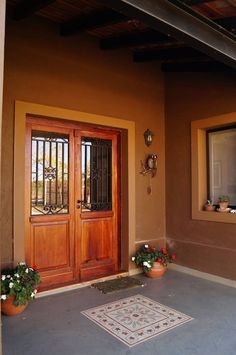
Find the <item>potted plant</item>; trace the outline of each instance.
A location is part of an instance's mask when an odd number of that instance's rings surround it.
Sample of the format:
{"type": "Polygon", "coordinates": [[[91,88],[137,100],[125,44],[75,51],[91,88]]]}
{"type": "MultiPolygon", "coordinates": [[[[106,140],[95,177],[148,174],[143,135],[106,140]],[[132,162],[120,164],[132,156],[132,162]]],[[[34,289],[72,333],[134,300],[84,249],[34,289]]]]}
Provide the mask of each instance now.
{"type": "Polygon", "coordinates": [[[214,211],[215,210],[215,206],[213,204],[212,200],[210,199],[208,200],[207,201],[205,205],[204,204],[204,209],[207,211],[214,211]]]}
{"type": "Polygon", "coordinates": [[[219,209],[220,212],[226,212],[226,211],[228,212],[229,196],[225,195],[220,195],[218,199],[220,208],[219,209]]]}
{"type": "Polygon", "coordinates": [[[15,315],[23,312],[27,305],[30,300],[34,299],[35,295],[37,292],[37,286],[41,281],[36,267],[30,267],[24,262],[19,262],[16,267],[12,269],[8,269],[3,272],[1,278],[1,310],[3,314],[10,315],[15,315]]]}
{"type": "Polygon", "coordinates": [[[149,277],[154,277],[158,278],[160,277],[165,273],[168,263],[172,263],[176,258],[175,254],[170,254],[170,253],[166,248],[162,248],[158,249],[148,245],[149,244],[145,244],[136,252],[135,256],[132,257],[132,261],[139,267],[141,267],[145,274],[149,277]]]}

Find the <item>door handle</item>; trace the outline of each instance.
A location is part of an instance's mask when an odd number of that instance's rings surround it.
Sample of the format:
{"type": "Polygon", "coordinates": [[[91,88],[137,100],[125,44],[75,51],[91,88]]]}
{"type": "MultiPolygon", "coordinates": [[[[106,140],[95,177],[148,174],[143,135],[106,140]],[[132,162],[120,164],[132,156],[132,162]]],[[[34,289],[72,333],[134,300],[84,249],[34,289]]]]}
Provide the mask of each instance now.
{"type": "Polygon", "coordinates": [[[76,208],[79,209],[80,209],[81,205],[82,200],[81,202],[81,200],[77,200],[77,204],[76,208]]]}

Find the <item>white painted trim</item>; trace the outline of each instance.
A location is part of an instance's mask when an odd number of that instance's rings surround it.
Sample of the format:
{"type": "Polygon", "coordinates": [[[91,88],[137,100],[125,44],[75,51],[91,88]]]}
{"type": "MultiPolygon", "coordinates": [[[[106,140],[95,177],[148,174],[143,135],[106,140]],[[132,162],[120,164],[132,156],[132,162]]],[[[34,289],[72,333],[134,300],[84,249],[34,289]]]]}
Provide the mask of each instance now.
{"type": "Polygon", "coordinates": [[[214,282],[227,286],[231,287],[236,288],[236,281],[229,279],[224,278],[219,276],[203,272],[190,268],[175,264],[172,264],[167,267],[171,270],[173,270],[184,273],[200,278],[214,282]]]}

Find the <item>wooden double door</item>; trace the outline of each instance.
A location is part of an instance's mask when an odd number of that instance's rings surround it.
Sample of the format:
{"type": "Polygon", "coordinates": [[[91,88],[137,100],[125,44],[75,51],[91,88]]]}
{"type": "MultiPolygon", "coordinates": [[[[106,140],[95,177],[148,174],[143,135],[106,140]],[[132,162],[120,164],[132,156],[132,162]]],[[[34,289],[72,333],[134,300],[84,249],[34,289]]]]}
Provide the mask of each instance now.
{"type": "Polygon", "coordinates": [[[28,117],[26,125],[26,168],[25,191],[25,228],[26,232],[25,243],[26,263],[37,266],[45,287],[94,279],[118,272],[119,238],[118,228],[120,215],[119,210],[119,149],[118,145],[119,137],[118,131],[76,124],[68,122],[28,117]]]}

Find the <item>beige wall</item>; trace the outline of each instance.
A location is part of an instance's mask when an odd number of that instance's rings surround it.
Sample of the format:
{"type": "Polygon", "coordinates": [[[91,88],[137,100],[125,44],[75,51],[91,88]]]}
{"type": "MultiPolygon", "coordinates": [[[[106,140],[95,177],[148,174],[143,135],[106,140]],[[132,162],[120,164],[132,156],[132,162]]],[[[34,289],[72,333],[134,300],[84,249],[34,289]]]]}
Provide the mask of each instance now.
{"type": "Polygon", "coordinates": [[[236,279],[235,259],[236,255],[236,224],[191,220],[191,213],[191,121],[224,114],[236,111],[236,76],[231,74],[216,73],[212,74],[188,74],[167,74],[166,79],[166,91],[165,95],[166,113],[166,224],[167,236],[170,244],[175,246],[179,264],[228,278],[236,279]]]}
{"type": "Polygon", "coordinates": [[[13,237],[12,224],[13,202],[12,194],[13,162],[14,100],[20,100],[65,108],[134,121],[136,125],[136,197],[136,241],[158,240],[165,237],[165,229],[164,188],[165,184],[164,127],[164,91],[162,75],[158,66],[133,64],[129,51],[102,52],[96,39],[84,36],[77,36],[69,38],[61,38],[58,34],[58,27],[45,21],[36,18],[17,22],[8,22],[6,30],[6,51],[3,124],[3,190],[2,206],[4,213],[4,223],[2,243],[2,259],[3,263],[11,262],[13,237]],[[152,194],[147,196],[148,177],[144,177],[139,174],[141,160],[150,152],[158,153],[158,174],[152,181],[152,194]],[[155,134],[154,142],[151,148],[144,147],[143,132],[149,127],[155,134]]]}

